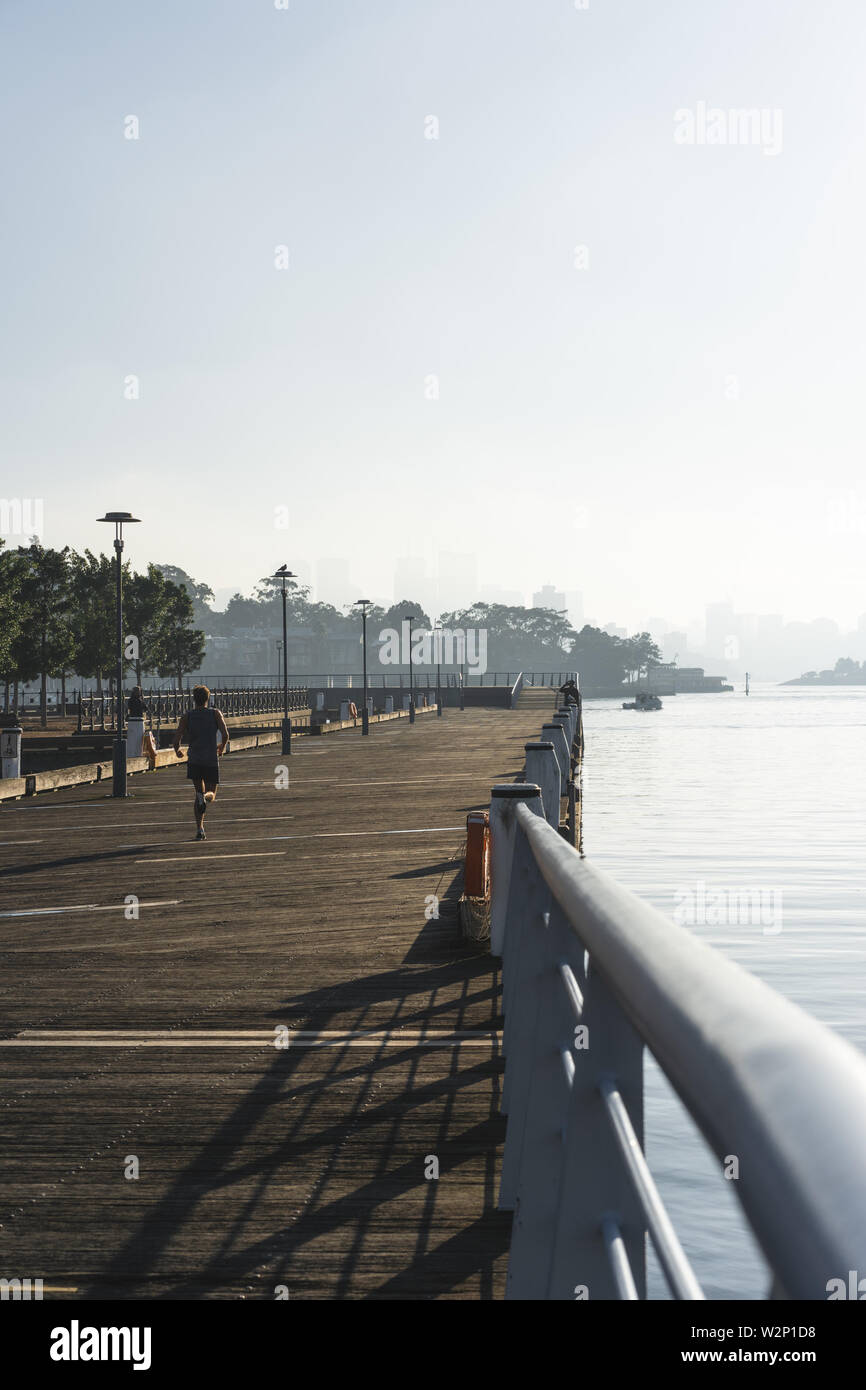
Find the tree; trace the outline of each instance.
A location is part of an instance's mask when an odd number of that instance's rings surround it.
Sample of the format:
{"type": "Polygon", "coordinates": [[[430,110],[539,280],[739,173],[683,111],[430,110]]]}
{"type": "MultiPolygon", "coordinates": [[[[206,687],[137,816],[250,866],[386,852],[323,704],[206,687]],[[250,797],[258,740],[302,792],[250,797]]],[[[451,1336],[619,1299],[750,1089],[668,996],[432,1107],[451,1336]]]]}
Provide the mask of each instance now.
{"type": "Polygon", "coordinates": [[[569,659],[569,652],[576,635],[565,617],[550,609],[484,603],[479,601],[468,608],[442,614],[440,620],[444,628],[452,630],[469,628],[487,633],[487,669],[504,671],[564,669],[569,659]]]}
{"type": "Polygon", "coordinates": [[[585,693],[594,689],[616,689],[623,681],[630,667],[631,658],[625,655],[623,640],[586,624],[577,635],[570,651],[570,667],[579,672],[582,688],[585,693]]]}
{"type": "MultiPolygon", "coordinates": [[[[296,626],[306,626],[310,619],[311,614],[310,610],[318,606],[309,603],[310,587],[301,584],[295,579],[291,579],[286,582],[287,601],[287,622],[296,626]]],[[[263,576],[255,588],[253,601],[257,602],[263,615],[269,614],[282,625],[282,581],[272,575],[263,576]]],[[[272,626],[272,621],[268,621],[268,627],[272,626]]]]}
{"type": "MultiPolygon", "coordinates": [[[[399,632],[401,628],[401,624],[406,614],[412,614],[413,620],[413,628],[423,629],[421,628],[431,629],[432,623],[421,604],[406,599],[393,605],[381,614],[381,628],[391,628],[399,632]]],[[[368,616],[368,626],[371,620],[368,616]]]]}
{"type": "Polygon", "coordinates": [[[625,662],[629,676],[633,674],[639,677],[648,673],[649,669],[660,664],[661,658],[660,650],[648,632],[645,631],[626,639],[620,639],[622,655],[625,662]]]}
{"type": "Polygon", "coordinates": [[[49,676],[69,666],[74,652],[74,634],[69,618],[72,607],[69,555],[69,547],[59,551],[44,548],[39,541],[33,540],[29,547],[19,547],[18,552],[24,562],[21,577],[21,596],[28,615],[15,641],[13,659],[23,680],[41,679],[40,712],[42,728],[47,727],[47,681],[49,676]]]}
{"type": "MultiPolygon", "coordinates": [[[[96,679],[98,694],[103,694],[103,675],[113,673],[116,657],[116,562],[114,558],[86,550],[82,556],[72,552],[70,559],[71,602],[69,617],[73,642],[72,666],[80,676],[96,679]]],[[[129,566],[124,564],[124,586],[128,583],[129,566]]]]}
{"type": "Polygon", "coordinates": [[[184,676],[200,668],[205,652],[205,638],[202,632],[192,626],[193,602],[185,588],[166,581],[167,589],[161,632],[157,642],[156,665],[159,675],[174,677],[180,688],[184,676]]]}
{"type": "Polygon", "coordinates": [[[15,651],[23,627],[26,622],[27,614],[22,588],[24,564],[18,552],[5,549],[5,542],[0,538],[0,677],[8,686],[10,681],[19,679],[15,663],[15,651]]]}
{"type": "Polygon", "coordinates": [[[137,684],[141,684],[143,670],[156,670],[174,636],[178,622],[194,621],[196,602],[186,587],[165,578],[166,566],[149,565],[145,574],[133,573],[125,587],[125,631],[137,638],[138,655],[134,662],[137,684]]]}
{"type": "Polygon", "coordinates": [[[193,622],[208,629],[214,616],[209,606],[214,598],[214,592],[207,584],[197,582],[181,568],[168,564],[156,564],[148,567],[149,571],[156,568],[168,582],[185,589],[193,603],[193,622]]]}
{"type": "Polygon", "coordinates": [[[861,671],[860,665],[857,661],[850,658],[839,658],[836,663],[835,668],[836,674],[848,679],[852,679],[858,676],[861,671]]]}

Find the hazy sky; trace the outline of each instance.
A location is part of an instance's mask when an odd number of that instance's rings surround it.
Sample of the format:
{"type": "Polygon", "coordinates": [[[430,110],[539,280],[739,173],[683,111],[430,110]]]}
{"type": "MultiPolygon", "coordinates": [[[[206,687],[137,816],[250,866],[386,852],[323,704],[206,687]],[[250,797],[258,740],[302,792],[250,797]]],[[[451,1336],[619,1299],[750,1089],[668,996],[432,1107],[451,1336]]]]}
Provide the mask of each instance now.
{"type": "Polygon", "coordinates": [[[860,423],[864,396],[864,203],[866,9],[861,0],[588,0],[380,0],[185,0],[64,4],[3,0],[0,107],[6,147],[1,234],[6,326],[2,340],[3,496],[43,497],[47,543],[105,546],[104,509],[131,509],[145,521],[130,534],[129,559],[175,562],[213,586],[245,589],[278,563],[350,555],[356,589],[388,596],[396,557],[474,550],[483,581],[530,592],[545,582],[583,591],[587,612],[635,627],[652,612],[682,623],[714,599],[806,619],[825,613],[849,625],[862,610],[866,491],[860,423]],[[764,110],[775,137],[734,144],[677,143],[675,113],[699,106],[764,110]],[[139,378],[139,399],[124,398],[127,377],[139,378]],[[278,246],[288,246],[288,270],[274,266],[278,246]]]}

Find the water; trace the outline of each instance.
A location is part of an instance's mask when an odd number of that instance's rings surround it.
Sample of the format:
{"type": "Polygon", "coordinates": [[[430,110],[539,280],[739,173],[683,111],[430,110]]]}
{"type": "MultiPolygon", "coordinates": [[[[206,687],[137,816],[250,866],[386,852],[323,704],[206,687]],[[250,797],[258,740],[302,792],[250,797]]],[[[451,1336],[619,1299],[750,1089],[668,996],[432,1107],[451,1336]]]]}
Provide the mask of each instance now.
{"type": "MultiPolygon", "coordinates": [[[[866,687],[812,689],[754,684],[750,693],[666,697],[661,713],[622,711],[619,701],[590,701],[585,706],[584,848],[588,858],[671,917],[702,890],[724,892],[720,925],[696,925],[689,928],[866,1053],[866,687]],[[728,897],[729,892],[752,893],[745,923],[728,897]]],[[[768,1287],[767,1269],[744,1221],[732,1187],[652,1059],[648,1058],[646,1073],[646,1144],[649,1163],[682,1242],[708,1298],[764,1298],[768,1287]]],[[[649,1297],[667,1298],[667,1286],[651,1252],[649,1268],[649,1297]]]]}

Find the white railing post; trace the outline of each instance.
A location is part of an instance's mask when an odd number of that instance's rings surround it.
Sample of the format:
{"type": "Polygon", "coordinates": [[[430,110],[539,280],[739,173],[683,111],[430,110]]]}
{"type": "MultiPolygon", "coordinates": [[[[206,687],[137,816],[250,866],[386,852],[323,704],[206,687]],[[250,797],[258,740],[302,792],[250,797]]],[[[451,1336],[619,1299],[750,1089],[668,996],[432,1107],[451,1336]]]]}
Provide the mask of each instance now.
{"type": "Polygon", "coordinates": [[[564,730],[569,751],[569,763],[573,760],[576,724],[573,712],[574,706],[569,709],[560,709],[553,715],[553,722],[561,724],[564,730]]]}
{"type": "MultiPolygon", "coordinates": [[[[525,1116],[531,1079],[535,1029],[537,1025],[541,983],[534,937],[550,907],[551,893],[537,871],[525,836],[518,831],[514,845],[506,931],[507,941],[503,964],[503,1052],[507,1059],[500,1109],[508,1118],[500,1182],[499,1209],[513,1209],[517,1191],[525,1116]]],[[[541,816],[540,795],[531,807],[541,816]]]]}
{"type": "Polygon", "coordinates": [[[506,936],[506,915],[514,911],[510,893],[515,826],[516,804],[525,800],[541,815],[541,792],[538,785],[526,783],[511,783],[493,786],[491,793],[490,818],[491,850],[491,926],[490,949],[492,955],[503,956],[506,936]]]}
{"type": "Polygon", "coordinates": [[[568,736],[561,722],[551,722],[543,724],[541,732],[541,741],[553,741],[560,770],[560,793],[563,797],[567,794],[570,766],[570,750],[568,736]]]}
{"type": "Polygon", "coordinates": [[[537,784],[540,788],[545,817],[554,828],[558,830],[560,815],[560,769],[553,742],[548,741],[525,744],[525,773],[527,782],[537,784]]]}
{"type": "MultiPolygon", "coordinates": [[[[522,960],[526,974],[536,978],[538,1003],[534,1035],[529,1042],[531,1057],[522,1131],[514,1134],[516,1195],[506,1291],[506,1299],[546,1299],[556,1235],[558,1214],[576,1041],[572,1005],[560,974],[560,963],[581,954],[571,928],[554,900],[541,918],[528,926],[527,947],[522,960]]],[[[507,1144],[512,1140],[510,1114],[507,1144]]],[[[579,997],[581,986],[574,982],[579,997]]]]}

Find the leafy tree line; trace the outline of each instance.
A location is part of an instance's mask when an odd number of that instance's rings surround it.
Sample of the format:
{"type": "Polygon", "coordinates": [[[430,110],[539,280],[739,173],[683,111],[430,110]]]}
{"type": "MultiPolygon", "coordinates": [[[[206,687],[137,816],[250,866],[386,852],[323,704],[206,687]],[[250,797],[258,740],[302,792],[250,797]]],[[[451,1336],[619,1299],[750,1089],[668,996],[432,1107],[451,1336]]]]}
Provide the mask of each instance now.
{"type": "MultiPolygon", "coordinates": [[[[47,679],[65,680],[72,673],[113,692],[116,658],[114,557],[47,548],[35,541],[13,550],[0,548],[0,679],[8,686],[40,679],[42,718],[47,719],[47,679]]],[[[265,576],[249,598],[235,593],[223,613],[212,610],[213,591],[174,565],[149,564],[145,573],[135,573],[126,563],[123,570],[124,633],[137,639],[138,655],[127,660],[126,669],[141,684],[144,672],[182,682],[184,676],[202,669],[208,637],[255,633],[278,639],[283,628],[280,582],[265,576]]],[[[549,609],[478,603],[439,616],[444,627],[487,631],[487,670],[578,670],[585,689],[612,689],[643,674],[659,661],[659,650],[647,632],[623,639],[586,625],[578,633],[563,615],[549,609]]],[[[314,652],[327,653],[327,637],[359,637],[359,614],[350,604],[343,609],[310,600],[310,589],[292,580],[287,587],[287,617],[290,630],[310,635],[314,652]]],[[[423,606],[408,600],[369,610],[367,628],[371,649],[384,629],[398,629],[405,614],[412,613],[414,630],[433,626],[423,606]]],[[[209,663],[208,674],[218,676],[221,672],[209,663]]],[[[324,658],[315,669],[328,669],[324,658]]]]}
{"type": "MultiPolygon", "coordinates": [[[[577,632],[564,616],[552,610],[476,602],[469,607],[441,614],[439,622],[450,629],[469,628],[487,630],[487,668],[492,671],[549,670],[578,670],[586,689],[610,689],[640,677],[660,661],[660,651],[648,632],[622,639],[587,625],[577,632]]],[[[223,613],[211,610],[212,591],[175,567],[161,566],[162,572],[187,589],[195,608],[195,621],[210,636],[232,637],[242,630],[278,638],[282,630],[280,582],[268,576],[260,581],[250,598],[235,593],[223,613]]],[[[292,580],[287,586],[287,621],[290,630],[300,630],[320,640],[328,636],[358,636],[360,627],[358,612],[350,604],[342,609],[310,600],[310,588],[292,580]]],[[[413,614],[413,629],[431,628],[432,622],[422,605],[406,599],[387,607],[373,606],[368,610],[367,629],[371,645],[383,629],[399,629],[405,614],[413,614]]],[[[327,670],[324,658],[314,669],[327,670]]]]}
{"type": "Polygon", "coordinates": [[[443,614],[440,621],[450,629],[470,627],[487,631],[488,669],[503,671],[578,671],[585,690],[617,687],[625,681],[638,678],[660,662],[660,651],[648,632],[644,632],[628,638],[620,638],[588,625],[576,632],[565,616],[551,609],[518,607],[478,602],[468,608],[443,614]]]}
{"type": "MultiPolygon", "coordinates": [[[[9,707],[9,686],[41,680],[40,703],[43,724],[47,722],[47,679],[60,678],[65,696],[65,681],[72,674],[95,681],[100,694],[106,681],[113,694],[116,663],[116,563],[113,557],[44,547],[34,539],[27,547],[0,548],[0,679],[6,684],[6,707],[9,707]]],[[[127,562],[123,567],[124,633],[137,639],[125,664],[140,684],[144,671],[179,680],[200,666],[205,650],[204,633],[193,626],[194,604],[185,586],[168,579],[159,566],[149,565],[145,573],[135,573],[127,562]]]]}

